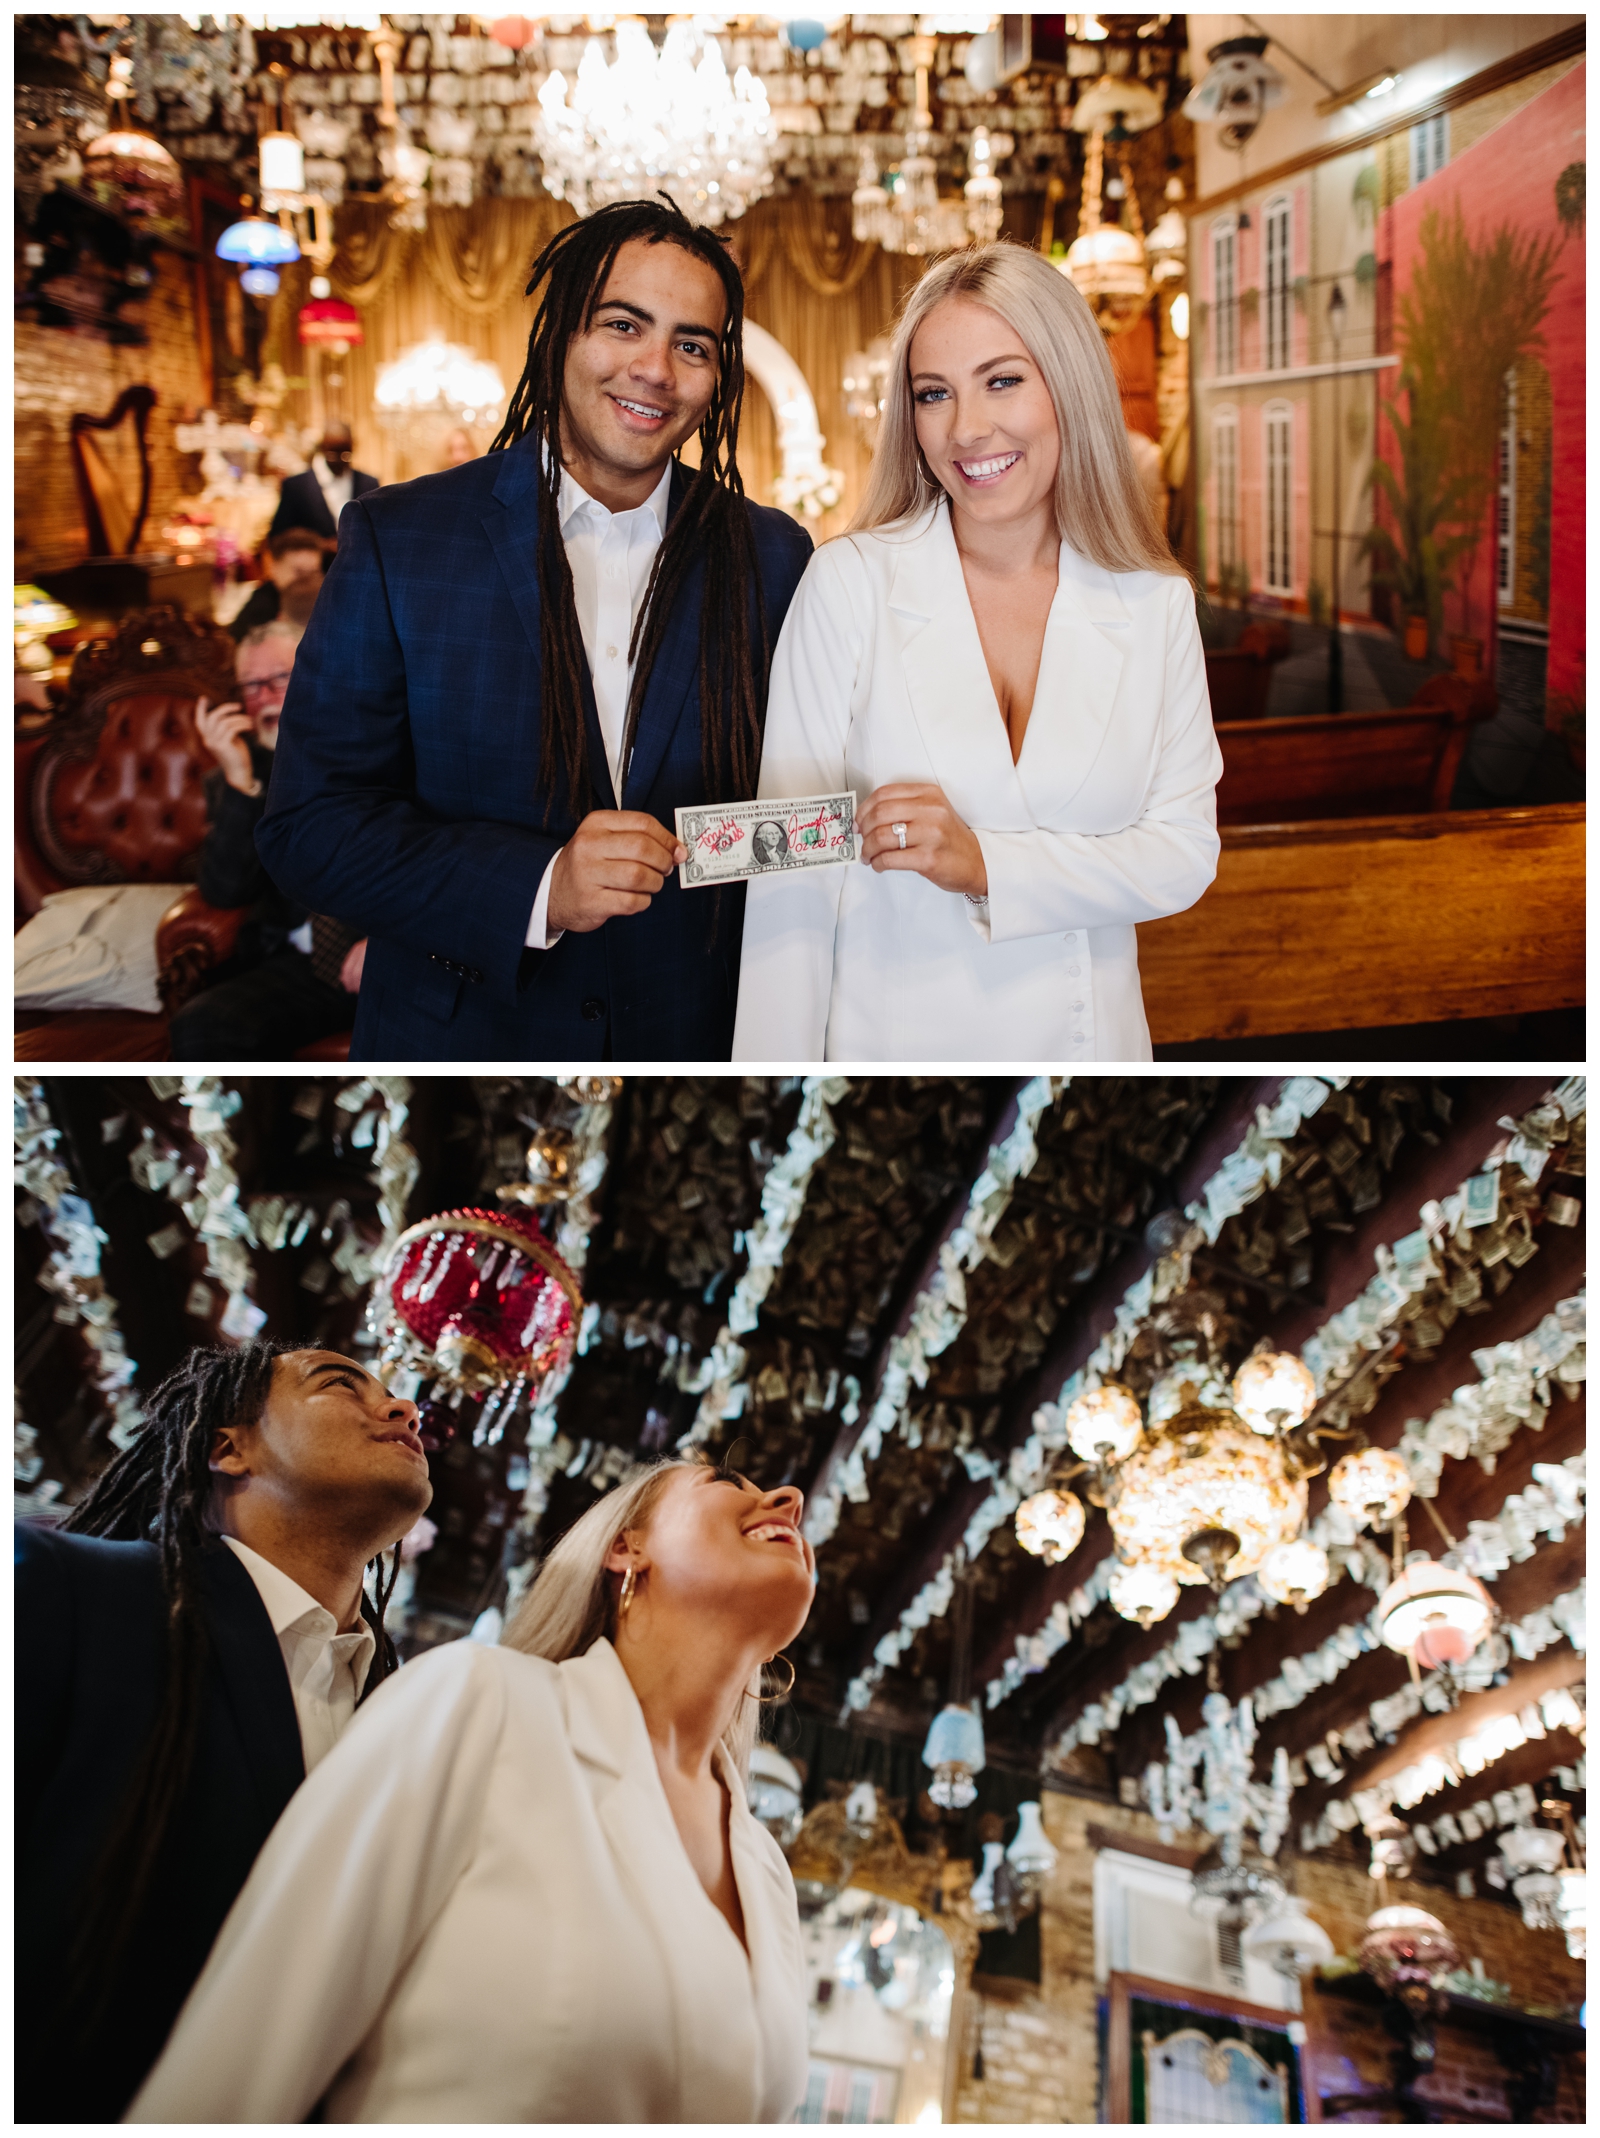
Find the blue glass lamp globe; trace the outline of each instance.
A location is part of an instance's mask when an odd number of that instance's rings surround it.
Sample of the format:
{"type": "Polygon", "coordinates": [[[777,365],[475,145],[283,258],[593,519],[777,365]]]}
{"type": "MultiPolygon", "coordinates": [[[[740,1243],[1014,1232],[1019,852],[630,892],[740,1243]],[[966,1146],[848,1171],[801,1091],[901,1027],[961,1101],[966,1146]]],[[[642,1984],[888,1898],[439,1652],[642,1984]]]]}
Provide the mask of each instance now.
{"type": "Polygon", "coordinates": [[[794,18],[784,22],[783,27],[785,40],[793,50],[808,52],[819,49],[826,39],[826,26],[822,20],[808,18],[794,18]]]}
{"type": "Polygon", "coordinates": [[[294,237],[279,225],[259,217],[247,217],[224,231],[215,248],[217,256],[225,260],[250,266],[277,267],[291,263],[300,257],[300,249],[294,237]]]}
{"type": "Polygon", "coordinates": [[[253,296],[270,297],[276,293],[280,285],[280,278],[275,268],[260,266],[252,266],[243,270],[240,276],[241,286],[246,293],[253,296]]]}

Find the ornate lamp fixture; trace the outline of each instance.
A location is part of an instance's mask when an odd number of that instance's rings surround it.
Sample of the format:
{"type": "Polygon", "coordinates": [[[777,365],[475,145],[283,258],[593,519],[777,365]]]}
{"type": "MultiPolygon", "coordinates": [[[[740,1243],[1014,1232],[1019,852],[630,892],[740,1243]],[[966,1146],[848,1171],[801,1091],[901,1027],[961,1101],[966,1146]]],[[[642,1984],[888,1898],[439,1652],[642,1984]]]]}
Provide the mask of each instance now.
{"type": "Polygon", "coordinates": [[[505,389],[497,369],[464,348],[435,338],[406,348],[395,361],[378,369],[373,406],[380,422],[391,429],[408,430],[421,418],[444,417],[465,425],[496,422],[505,406],[505,389]]]}
{"type": "Polygon", "coordinates": [[[1506,1830],[1500,1835],[1500,1851],[1511,1879],[1511,1891],[1521,1907],[1524,1925],[1536,1929],[1552,1930],[1562,1927],[1557,1909],[1563,1893],[1557,1871],[1566,1853],[1564,1836],[1558,1831],[1523,1824],[1506,1830]]]}
{"type": "MultiPolygon", "coordinates": [[[[1059,1538],[1076,1542],[1061,1486],[1087,1471],[1087,1501],[1105,1509],[1119,1552],[1108,1593],[1116,1611],[1146,1627],[1172,1610],[1180,1586],[1207,1582],[1218,1592],[1228,1582],[1256,1572],[1267,1594],[1300,1610],[1326,1589],[1330,1568],[1321,1547],[1301,1534],[1307,1511],[1308,1479],[1325,1466],[1317,1415],[1337,1408],[1353,1382],[1373,1369],[1393,1345],[1371,1355],[1344,1386],[1318,1403],[1313,1377],[1299,1358],[1262,1348],[1246,1360],[1230,1383],[1214,1354],[1215,1322],[1202,1311],[1198,1327],[1172,1339],[1181,1356],[1153,1383],[1143,1408],[1129,1389],[1110,1383],[1078,1396],[1064,1419],[1066,1440],[1077,1461],[1018,1511],[1017,1535],[1024,1548],[1045,1557],[1059,1538]]],[[[1395,1496],[1390,1466],[1410,1488],[1399,1458],[1368,1450],[1337,1465],[1362,1505],[1383,1509],[1395,1496]]]]}
{"type": "Polygon", "coordinates": [[[985,1767],[985,1747],[982,1721],[975,1707],[952,1703],[945,1706],[934,1719],[922,1752],[923,1763],[934,1771],[929,1793],[936,1805],[945,1810],[963,1810],[975,1800],[977,1792],[974,1777],[985,1767]]]}
{"type": "Polygon", "coordinates": [[[1409,2022],[1409,2051],[1417,2064],[1429,2065],[1434,2055],[1431,2026],[1436,1983],[1460,1964],[1457,1948],[1443,1925],[1426,1911],[1406,1904],[1382,1907],[1370,1917],[1359,1957],[1361,1967],[1399,2002],[1409,2022]]]}
{"type": "Polygon", "coordinates": [[[1282,76],[1263,57],[1269,39],[1262,34],[1229,38],[1207,49],[1208,71],[1183,102],[1182,115],[1194,122],[1219,124],[1221,144],[1232,150],[1241,151],[1256,129],[1266,110],[1281,101],[1286,89],[1282,76]]]}
{"type": "Polygon", "coordinates": [[[571,201],[580,216],[605,203],[666,191],[696,223],[715,225],[740,215],[771,188],[774,129],[762,81],[741,66],[730,82],[719,44],[691,23],[677,20],[668,30],[659,55],[642,21],[623,19],[616,24],[616,59],[608,66],[599,38],[589,39],[572,90],[559,70],[541,88],[536,132],[548,192],[571,201]]]}
{"type": "Polygon", "coordinates": [[[761,1742],[752,1752],[747,1791],[750,1808],[755,1818],[771,1832],[782,1847],[788,1848],[798,1833],[803,1819],[802,1780],[799,1771],[775,1746],[761,1742]]]}
{"type": "Polygon", "coordinates": [[[1334,1958],[1334,1944],[1324,1928],[1306,1913],[1306,1904],[1296,1895],[1285,1892],[1276,1905],[1245,1929],[1240,1941],[1245,1954],[1263,1958],[1285,1982],[1295,1984],[1304,1975],[1334,1958]]]}
{"type": "Polygon", "coordinates": [[[984,1842],[981,1866],[968,1895],[970,1907],[979,1920],[991,1919],[1014,1932],[1018,1918],[1039,1906],[1046,1881],[1060,1855],[1043,1830],[1040,1802],[1030,1800],[1018,1804],[1018,1830],[1008,1847],[998,1841],[984,1842]]]}
{"type": "Polygon", "coordinates": [[[115,187],[121,194],[123,208],[132,215],[159,215],[173,212],[183,200],[183,179],[178,163],[155,137],[132,129],[116,128],[92,140],[83,151],[85,181],[115,187]]]}
{"type": "Polygon", "coordinates": [[[880,178],[876,154],[868,141],[861,148],[858,182],[852,198],[852,233],[858,242],[875,242],[887,251],[923,257],[998,238],[1002,219],[1002,187],[992,165],[1015,148],[1012,136],[976,127],[969,148],[969,177],[961,200],[939,199],[936,162],[930,152],[934,135],[929,79],[938,40],[932,34],[919,34],[910,40],[916,83],[915,109],[899,168],[880,178]]]}
{"type": "Polygon", "coordinates": [[[513,1206],[503,1210],[461,1209],[424,1220],[399,1235],[386,1264],[387,1302],[381,1327],[383,1364],[435,1381],[456,1395],[510,1390],[510,1408],[571,1359],[583,1306],[577,1279],[546,1239],[533,1212],[513,1206]]]}
{"type": "Polygon", "coordinates": [[[1086,1517],[1082,1503],[1071,1493],[1051,1489],[1031,1496],[1018,1507],[1015,1518],[1016,1534],[1024,1549],[1053,1565],[1065,1560],[1076,1548],[1084,1533],[1086,1517]]]}
{"type": "Polygon", "coordinates": [[[1473,1576],[1415,1554],[1379,1600],[1376,1627],[1385,1646],[1410,1657],[1415,1667],[1444,1669],[1467,1662],[1492,1628],[1496,1610],[1486,1590],[1473,1576]]]}

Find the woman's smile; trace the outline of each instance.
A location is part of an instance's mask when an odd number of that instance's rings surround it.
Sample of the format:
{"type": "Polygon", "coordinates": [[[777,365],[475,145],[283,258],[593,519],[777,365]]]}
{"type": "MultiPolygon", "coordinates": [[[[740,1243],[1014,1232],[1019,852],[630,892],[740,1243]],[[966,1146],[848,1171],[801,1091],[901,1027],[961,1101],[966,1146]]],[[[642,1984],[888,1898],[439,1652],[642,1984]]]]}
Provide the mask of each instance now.
{"type": "Polygon", "coordinates": [[[974,486],[991,486],[1003,478],[1023,457],[1021,450],[980,459],[954,459],[952,464],[967,482],[974,486]]]}

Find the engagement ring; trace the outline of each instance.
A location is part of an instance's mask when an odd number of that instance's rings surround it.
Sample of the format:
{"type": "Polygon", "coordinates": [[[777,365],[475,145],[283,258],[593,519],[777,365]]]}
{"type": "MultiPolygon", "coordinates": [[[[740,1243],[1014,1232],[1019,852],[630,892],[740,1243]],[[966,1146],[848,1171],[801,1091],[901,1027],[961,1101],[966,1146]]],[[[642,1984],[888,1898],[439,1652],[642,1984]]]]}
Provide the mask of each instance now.
{"type": "Polygon", "coordinates": [[[907,843],[907,824],[898,822],[891,825],[891,829],[896,836],[901,850],[905,850],[907,843]]]}

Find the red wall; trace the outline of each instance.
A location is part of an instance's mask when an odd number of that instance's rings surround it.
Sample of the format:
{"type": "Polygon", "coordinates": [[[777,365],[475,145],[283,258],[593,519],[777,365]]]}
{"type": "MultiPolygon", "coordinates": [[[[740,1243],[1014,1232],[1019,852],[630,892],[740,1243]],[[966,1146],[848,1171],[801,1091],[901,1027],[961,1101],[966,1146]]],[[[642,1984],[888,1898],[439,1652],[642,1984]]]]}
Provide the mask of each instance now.
{"type": "MultiPolygon", "coordinates": [[[[1585,160],[1585,66],[1582,62],[1427,181],[1405,193],[1383,217],[1379,252],[1393,261],[1396,313],[1418,250],[1421,221],[1427,210],[1459,200],[1469,233],[1486,235],[1506,222],[1533,235],[1555,234],[1562,239],[1561,275],[1543,325],[1544,347],[1538,353],[1550,375],[1553,407],[1551,568],[1547,692],[1584,697],[1585,451],[1584,315],[1585,267],[1583,232],[1563,235],[1553,202],[1556,179],[1568,164],[1585,160]]],[[[1470,598],[1470,630],[1482,638],[1492,629],[1494,549],[1490,515],[1476,555],[1470,598]]],[[[1462,629],[1460,600],[1446,596],[1446,631],[1462,629]]],[[[1393,438],[1386,423],[1380,426],[1380,449],[1393,456],[1393,438]]]]}

